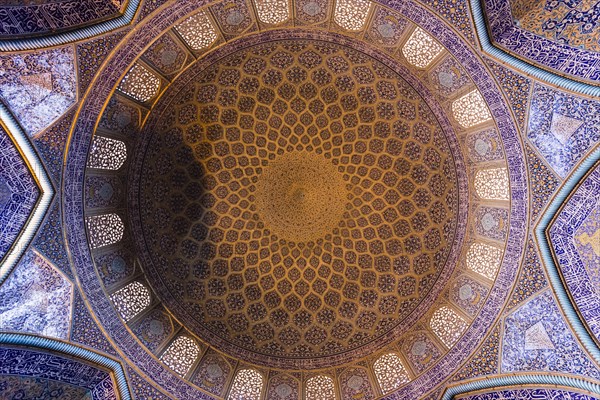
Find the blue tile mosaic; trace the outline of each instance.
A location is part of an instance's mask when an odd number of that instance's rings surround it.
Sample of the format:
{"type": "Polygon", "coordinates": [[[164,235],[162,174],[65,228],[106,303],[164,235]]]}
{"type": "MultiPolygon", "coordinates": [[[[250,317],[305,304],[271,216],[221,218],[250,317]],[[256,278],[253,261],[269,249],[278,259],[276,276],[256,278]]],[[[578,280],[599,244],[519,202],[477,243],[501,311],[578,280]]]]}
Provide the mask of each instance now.
{"type": "Polygon", "coordinates": [[[72,283],[58,271],[44,258],[31,250],[23,258],[0,288],[0,330],[18,332],[31,333],[64,339],[68,336],[72,305],[73,289],[72,283]]]}
{"type": "Polygon", "coordinates": [[[579,346],[562,316],[550,291],[545,291],[528,301],[507,316],[504,323],[504,332],[502,344],[502,351],[501,372],[506,373],[524,371],[547,371],[569,373],[595,379],[600,379],[600,372],[579,346]]]}
{"type": "Polygon", "coordinates": [[[54,390],[60,391],[67,387],[76,387],[89,394],[92,400],[117,400],[117,390],[108,371],[94,366],[86,362],[56,354],[35,349],[27,349],[16,347],[0,347],[0,395],[2,399],[12,400],[21,399],[51,399],[55,398],[70,399],[63,393],[63,397],[49,396],[25,397],[26,394],[31,395],[31,391],[25,391],[26,387],[8,387],[4,386],[7,376],[17,376],[23,379],[29,379],[34,382],[33,387],[44,388],[44,381],[49,380],[61,385],[54,390]]]}
{"type": "Polygon", "coordinates": [[[534,388],[524,388],[522,389],[511,389],[499,390],[491,392],[465,396],[466,397],[460,396],[460,400],[491,400],[514,399],[525,400],[548,399],[592,400],[596,400],[600,397],[581,393],[571,390],[562,389],[534,388]]]}
{"type": "Polygon", "coordinates": [[[27,134],[32,136],[51,125],[58,118],[77,100],[77,82],[73,48],[67,45],[66,47],[21,54],[13,54],[3,53],[0,57],[0,97],[8,106],[16,117],[27,134]]]}
{"type": "Polygon", "coordinates": [[[40,195],[40,191],[22,156],[7,132],[0,125],[0,260],[4,258],[25,225],[40,195]]]}
{"type": "Polygon", "coordinates": [[[600,341],[600,191],[600,165],[597,165],[588,176],[583,179],[559,212],[549,230],[550,244],[556,257],[557,264],[571,299],[594,337],[600,341]]]}
{"type": "Polygon", "coordinates": [[[534,87],[530,108],[527,137],[536,147],[548,163],[561,178],[565,178],[568,173],[585,154],[589,150],[600,140],[600,102],[581,98],[537,83],[534,87]]]}

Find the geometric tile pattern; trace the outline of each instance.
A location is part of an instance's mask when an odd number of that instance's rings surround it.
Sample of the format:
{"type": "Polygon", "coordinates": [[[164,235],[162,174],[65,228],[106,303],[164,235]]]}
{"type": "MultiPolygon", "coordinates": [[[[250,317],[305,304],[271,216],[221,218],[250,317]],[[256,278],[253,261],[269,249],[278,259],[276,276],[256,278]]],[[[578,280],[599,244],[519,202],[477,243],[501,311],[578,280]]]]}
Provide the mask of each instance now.
{"type": "Polygon", "coordinates": [[[4,280],[26,250],[44,217],[54,195],[54,191],[46,171],[43,165],[34,151],[30,142],[6,107],[0,102],[0,229],[0,285],[4,280]]]}
{"type": "Polygon", "coordinates": [[[575,165],[594,144],[600,140],[600,102],[577,97],[543,85],[536,84],[534,86],[529,115],[528,130],[528,138],[537,148],[548,163],[560,177],[564,178],[575,165]]]}
{"type": "Polygon", "coordinates": [[[515,310],[505,319],[504,334],[502,346],[502,360],[501,369],[503,373],[522,371],[554,371],[574,374],[596,379],[600,379],[600,372],[581,349],[560,313],[557,305],[552,296],[550,291],[544,291],[515,310]]]}
{"type": "MultiPolygon", "coordinates": [[[[513,55],[530,63],[539,65],[552,74],[556,70],[562,75],[569,75],[580,80],[596,82],[600,79],[600,55],[597,51],[598,47],[598,6],[592,1],[547,1],[535,2],[503,0],[487,0],[477,4],[477,8],[484,8],[490,38],[493,46],[503,51],[506,56],[513,57],[513,55]],[[527,6],[511,10],[511,6],[519,3],[527,6]],[[539,5],[539,9],[532,9],[535,4],[539,5]]],[[[482,10],[478,10],[476,14],[480,14],[482,10]]]]}
{"type": "Polygon", "coordinates": [[[581,182],[565,203],[555,219],[548,232],[551,246],[556,256],[556,262],[571,298],[592,335],[600,341],[600,191],[600,165],[597,164],[581,182]]]}
{"type": "Polygon", "coordinates": [[[72,46],[16,55],[1,55],[0,60],[0,97],[9,107],[21,124],[28,135],[33,136],[50,125],[68,109],[75,101],[77,97],[77,82],[75,70],[74,53],[72,46]]]}
{"type": "Polygon", "coordinates": [[[587,394],[583,394],[573,390],[535,388],[526,388],[522,389],[506,389],[474,395],[462,396],[455,397],[455,399],[468,400],[490,400],[515,399],[524,400],[547,399],[561,399],[584,400],[595,400],[600,398],[600,397],[587,394]]]}
{"type": "Polygon", "coordinates": [[[11,36],[36,35],[75,28],[105,20],[114,18],[122,14],[123,9],[127,1],[123,0],[106,1],[98,0],[59,1],[55,0],[48,1],[24,2],[2,2],[3,6],[0,10],[0,36],[11,36]]]}
{"type": "Polygon", "coordinates": [[[22,157],[11,137],[4,128],[0,125],[0,261],[5,256],[25,225],[40,195],[40,191],[30,171],[26,162],[22,157]]]}
{"type": "Polygon", "coordinates": [[[72,284],[58,270],[39,254],[30,251],[21,261],[17,267],[0,288],[0,330],[9,331],[27,332],[64,339],[68,337],[72,300],[72,284]]]}

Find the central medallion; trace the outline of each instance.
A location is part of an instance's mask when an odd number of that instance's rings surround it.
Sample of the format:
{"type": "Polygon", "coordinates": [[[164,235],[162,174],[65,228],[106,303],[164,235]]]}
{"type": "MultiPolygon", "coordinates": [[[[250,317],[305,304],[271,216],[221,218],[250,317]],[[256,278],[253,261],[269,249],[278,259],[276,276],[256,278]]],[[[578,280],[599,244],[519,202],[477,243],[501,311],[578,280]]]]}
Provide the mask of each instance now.
{"type": "Polygon", "coordinates": [[[304,151],[287,153],[279,157],[264,168],[256,186],[256,209],[266,228],[283,240],[294,242],[304,242],[315,241],[322,238],[331,233],[341,220],[347,199],[347,195],[342,177],[332,162],[321,155],[304,151]]]}

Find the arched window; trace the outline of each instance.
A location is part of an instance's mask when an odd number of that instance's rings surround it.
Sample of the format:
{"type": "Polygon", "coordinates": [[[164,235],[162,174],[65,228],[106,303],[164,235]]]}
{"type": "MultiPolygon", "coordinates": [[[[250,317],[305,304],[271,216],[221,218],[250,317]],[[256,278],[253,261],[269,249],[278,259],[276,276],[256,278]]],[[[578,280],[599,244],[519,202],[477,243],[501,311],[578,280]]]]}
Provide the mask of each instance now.
{"type": "Polygon", "coordinates": [[[463,128],[468,128],[479,124],[489,120],[492,118],[489,110],[480,92],[476,89],[452,102],[452,112],[455,119],[463,128]]]}
{"type": "Polygon", "coordinates": [[[443,48],[436,40],[423,30],[421,28],[417,27],[402,48],[402,52],[407,61],[411,64],[419,68],[425,68],[440,54],[443,48]]]}
{"type": "Polygon", "coordinates": [[[202,11],[188,18],[176,26],[175,28],[188,45],[194,50],[199,50],[207,48],[217,40],[218,36],[215,29],[206,12],[202,11]]]}
{"type": "Polygon", "coordinates": [[[306,400],[334,400],[336,399],[334,383],[331,377],[322,375],[318,375],[307,380],[306,385],[306,400]]]}
{"type": "Polygon", "coordinates": [[[337,0],[336,3],[334,15],[334,19],[337,24],[343,28],[350,31],[360,31],[364,27],[370,10],[371,2],[368,0],[337,0]]]}
{"type": "Polygon", "coordinates": [[[289,6],[287,0],[255,0],[258,17],[262,22],[269,24],[278,24],[283,22],[289,19],[289,6]]]}
{"type": "Polygon", "coordinates": [[[477,195],[482,199],[497,200],[509,200],[509,182],[507,170],[506,168],[496,168],[494,169],[489,169],[477,171],[474,184],[477,195]]]}
{"type": "Polygon", "coordinates": [[[149,306],[151,302],[150,292],[144,285],[136,281],[130,283],[126,286],[113,293],[110,297],[114,304],[117,310],[121,315],[123,319],[127,322],[137,315],[149,306]]]}
{"type": "Polygon", "coordinates": [[[86,223],[88,231],[90,245],[93,249],[113,244],[118,242],[122,239],[124,232],[124,226],[122,220],[117,214],[112,213],[102,215],[86,217],[86,223]]]}
{"type": "Polygon", "coordinates": [[[263,385],[263,376],[255,370],[251,369],[243,369],[238,371],[234,379],[228,399],[231,400],[260,400],[260,397],[263,385]]]}
{"type": "Polygon", "coordinates": [[[89,154],[87,166],[88,168],[92,168],[112,170],[117,170],[126,162],[127,152],[125,143],[119,140],[109,138],[102,136],[95,136],[89,154]]]}
{"type": "Polygon", "coordinates": [[[200,349],[194,340],[186,336],[178,336],[171,344],[164,353],[160,357],[161,361],[167,365],[171,369],[180,375],[185,376],[200,354],[200,349]]]}
{"type": "Polygon", "coordinates": [[[430,326],[432,330],[441,341],[449,348],[453,346],[467,327],[467,322],[453,310],[447,306],[443,306],[436,311],[432,316],[430,322],[430,326]]]}
{"type": "Polygon", "coordinates": [[[145,67],[139,64],[135,64],[127,73],[121,82],[118,89],[122,92],[141,102],[147,102],[156,96],[160,87],[160,78],[159,78],[145,67]]]}
{"type": "Polygon", "coordinates": [[[501,249],[482,243],[473,243],[468,250],[466,258],[467,268],[484,276],[492,280],[495,278],[500,265],[502,252],[501,249]]]}
{"type": "Polygon", "coordinates": [[[378,381],[383,393],[387,393],[397,389],[403,384],[409,382],[409,376],[399,356],[393,353],[389,353],[384,355],[383,355],[374,363],[373,368],[378,381]]]}

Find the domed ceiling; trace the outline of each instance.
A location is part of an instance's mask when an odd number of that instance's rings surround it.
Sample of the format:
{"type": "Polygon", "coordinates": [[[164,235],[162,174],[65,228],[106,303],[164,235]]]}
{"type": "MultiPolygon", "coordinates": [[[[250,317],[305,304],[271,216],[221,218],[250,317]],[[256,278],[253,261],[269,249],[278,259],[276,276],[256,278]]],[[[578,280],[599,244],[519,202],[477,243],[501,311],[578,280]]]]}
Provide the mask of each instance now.
{"type": "Polygon", "coordinates": [[[596,10],[586,2],[499,0],[407,1],[385,4],[363,0],[223,0],[207,3],[196,0],[51,1],[22,6],[11,0],[0,9],[0,168],[0,398],[16,400],[25,390],[47,398],[220,400],[483,399],[506,397],[600,399],[600,359],[597,291],[600,102],[588,94],[597,93],[596,10]]]}
{"type": "Polygon", "coordinates": [[[186,83],[165,107],[157,106],[148,119],[157,123],[147,127],[147,146],[134,174],[139,177],[139,225],[133,228],[144,235],[139,241],[149,256],[141,258],[158,295],[187,328],[229,354],[255,362],[273,364],[277,358],[286,367],[326,366],[367,354],[409,328],[425,310],[423,299],[436,296],[455,264],[445,265],[456,235],[458,198],[456,169],[447,139],[435,116],[420,95],[397,73],[362,52],[322,41],[301,39],[252,46],[234,53],[205,68],[181,77],[186,83]]]}

